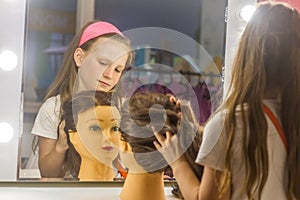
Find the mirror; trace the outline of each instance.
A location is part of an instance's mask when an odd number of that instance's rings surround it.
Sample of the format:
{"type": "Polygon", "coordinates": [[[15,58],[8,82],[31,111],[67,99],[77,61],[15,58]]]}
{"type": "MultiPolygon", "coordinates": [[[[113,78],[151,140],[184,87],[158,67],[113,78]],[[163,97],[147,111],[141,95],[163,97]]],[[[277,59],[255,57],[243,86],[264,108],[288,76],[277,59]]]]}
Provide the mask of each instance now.
{"type": "Polygon", "coordinates": [[[27,11],[26,38],[24,70],[23,83],[24,93],[23,116],[23,131],[21,143],[20,154],[19,179],[39,179],[40,176],[37,164],[37,155],[33,154],[32,147],[33,135],[30,134],[36,115],[46,93],[47,88],[54,79],[62,60],[62,56],[68,44],[71,40],[75,33],[76,23],[76,17],[77,1],[62,0],[27,0],[27,11]]]}
{"type": "MultiPolygon", "coordinates": [[[[193,88],[204,81],[213,94],[220,90],[223,82],[220,78],[222,72],[225,42],[225,9],[228,1],[192,0],[187,3],[180,0],[168,0],[164,1],[156,0],[143,2],[138,0],[112,0],[108,1],[100,0],[95,0],[95,18],[114,23],[131,41],[136,54],[134,70],[124,76],[123,81],[130,83],[129,87],[139,87],[141,83],[145,85],[159,81],[160,84],[165,85],[175,81],[186,80],[193,88]],[[155,64],[166,67],[168,72],[159,70],[155,64]]],[[[27,11],[26,40],[23,85],[24,91],[23,114],[23,132],[20,145],[19,180],[41,180],[37,164],[37,155],[32,152],[32,146],[33,135],[30,134],[36,115],[45,95],[47,88],[53,80],[58,70],[65,50],[75,33],[76,25],[77,0],[27,0],[27,11]]],[[[187,95],[174,86],[170,86],[173,92],[183,97],[187,95]]],[[[207,118],[208,114],[202,122],[207,118]]]]}

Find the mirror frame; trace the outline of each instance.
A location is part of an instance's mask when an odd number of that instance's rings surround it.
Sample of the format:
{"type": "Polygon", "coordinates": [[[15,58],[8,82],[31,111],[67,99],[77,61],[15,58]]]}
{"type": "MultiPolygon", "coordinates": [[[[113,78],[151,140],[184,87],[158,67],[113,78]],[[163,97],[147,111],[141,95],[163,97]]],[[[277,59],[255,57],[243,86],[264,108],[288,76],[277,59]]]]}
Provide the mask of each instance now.
{"type": "MultiPolygon", "coordinates": [[[[0,122],[5,122],[10,124],[13,130],[12,138],[7,142],[0,143],[0,160],[1,164],[0,179],[2,181],[16,181],[18,174],[18,162],[19,138],[21,137],[20,130],[22,130],[22,100],[23,97],[22,92],[22,79],[24,46],[26,13],[26,0],[11,1],[5,0],[0,2],[0,23],[2,27],[2,31],[0,33],[0,51],[9,50],[15,53],[17,57],[17,67],[11,71],[5,71],[0,68],[0,77],[1,81],[0,90],[1,94],[0,115],[0,122]]],[[[1,130],[2,136],[9,133],[4,130],[1,130]]]]}

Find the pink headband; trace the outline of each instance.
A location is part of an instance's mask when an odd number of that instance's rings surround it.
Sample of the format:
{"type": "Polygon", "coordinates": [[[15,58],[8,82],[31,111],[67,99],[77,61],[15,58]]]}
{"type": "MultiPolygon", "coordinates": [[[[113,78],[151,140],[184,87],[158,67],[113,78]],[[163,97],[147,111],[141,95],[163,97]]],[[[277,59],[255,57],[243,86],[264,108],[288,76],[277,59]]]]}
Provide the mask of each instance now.
{"type": "Polygon", "coordinates": [[[80,41],[78,46],[82,46],[81,45],[89,40],[105,34],[111,33],[115,33],[120,35],[124,37],[124,36],[120,31],[120,30],[113,25],[107,22],[97,22],[90,25],[86,28],[82,34],[80,41]]]}

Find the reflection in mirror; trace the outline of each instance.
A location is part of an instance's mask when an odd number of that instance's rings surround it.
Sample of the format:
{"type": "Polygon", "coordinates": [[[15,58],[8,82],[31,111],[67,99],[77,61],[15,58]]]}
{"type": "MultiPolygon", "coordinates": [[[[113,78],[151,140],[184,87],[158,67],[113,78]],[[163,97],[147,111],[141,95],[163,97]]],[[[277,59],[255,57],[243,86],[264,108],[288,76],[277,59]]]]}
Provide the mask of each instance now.
{"type": "MultiPolygon", "coordinates": [[[[225,23],[224,19],[225,1],[221,3],[208,0],[195,0],[185,3],[179,0],[174,1],[154,1],[141,3],[137,0],[126,0],[121,2],[117,0],[106,1],[100,0],[95,0],[95,17],[113,23],[130,36],[130,29],[151,26],[166,28],[182,33],[200,44],[210,57],[209,61],[204,65],[200,55],[202,51],[196,48],[194,52],[187,52],[183,55],[167,50],[175,47],[181,49],[185,44],[178,45],[172,40],[162,39],[158,36],[154,37],[158,45],[151,45],[134,37],[130,38],[136,53],[135,64],[136,68],[130,72],[126,73],[123,79],[126,83],[128,88],[136,81],[145,80],[146,78],[158,76],[166,82],[182,81],[183,79],[177,72],[193,87],[204,81],[200,78],[205,74],[205,86],[219,88],[221,84],[220,77],[222,70],[225,23]],[[163,74],[151,71],[157,68],[146,65],[150,64],[162,64],[169,67],[173,72],[163,74]],[[211,70],[211,65],[216,66],[218,70],[211,70]],[[157,11],[154,16],[153,10],[157,11]],[[111,13],[111,9],[116,10],[111,13]],[[171,12],[172,8],[176,12],[171,12]],[[170,19],[165,21],[160,19],[170,19]]],[[[23,81],[24,89],[24,119],[23,124],[24,130],[21,147],[19,180],[40,180],[40,174],[37,163],[38,156],[32,152],[31,146],[33,139],[31,131],[36,115],[45,96],[46,91],[53,80],[60,66],[63,54],[75,33],[76,1],[63,0],[28,0],[27,36],[26,40],[24,77],[23,81]]],[[[207,115],[200,115],[202,124],[212,111],[210,107],[205,107],[199,111],[206,110],[207,115]]],[[[145,85],[144,89],[149,86],[145,85]]]]}
{"type": "Polygon", "coordinates": [[[64,120],[65,126],[64,130],[68,136],[69,149],[63,167],[62,176],[65,178],[74,179],[82,181],[113,181],[114,178],[118,176],[119,170],[113,170],[118,168],[119,159],[118,159],[120,135],[119,128],[120,118],[120,114],[116,105],[116,102],[112,101],[112,92],[88,91],[83,91],[73,96],[72,100],[66,102],[62,105],[64,113],[60,119],[64,120]]]}
{"type": "Polygon", "coordinates": [[[32,142],[34,137],[31,133],[31,131],[36,115],[45,96],[47,89],[53,80],[59,68],[63,54],[75,33],[76,7],[76,1],[62,0],[27,0],[27,15],[25,57],[23,83],[24,92],[23,119],[24,117],[22,141],[20,149],[20,166],[19,179],[36,179],[40,178],[37,161],[38,158],[36,152],[32,152],[32,142]]]}

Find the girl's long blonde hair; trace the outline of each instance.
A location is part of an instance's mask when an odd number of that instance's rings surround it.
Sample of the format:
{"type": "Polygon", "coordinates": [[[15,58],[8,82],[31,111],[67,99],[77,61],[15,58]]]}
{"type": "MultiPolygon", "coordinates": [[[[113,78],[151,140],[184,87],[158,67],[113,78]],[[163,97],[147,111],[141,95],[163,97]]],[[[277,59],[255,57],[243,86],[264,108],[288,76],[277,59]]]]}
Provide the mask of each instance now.
{"type": "Polygon", "coordinates": [[[220,195],[230,187],[231,181],[231,167],[232,161],[231,152],[236,129],[236,109],[240,105],[243,128],[243,153],[245,160],[245,167],[246,171],[244,183],[245,191],[249,199],[253,199],[254,192],[258,192],[260,198],[268,176],[269,165],[268,161],[267,138],[268,127],[267,122],[262,106],[262,101],[267,94],[279,99],[281,108],[280,119],[284,130],[288,145],[287,154],[286,164],[286,173],[288,182],[286,193],[289,199],[295,198],[300,200],[300,77],[300,20],[299,13],[296,9],[290,8],[287,4],[267,2],[269,3],[260,3],[252,18],[248,23],[241,38],[238,50],[233,64],[232,77],[227,97],[221,108],[226,110],[225,125],[225,131],[229,139],[227,144],[225,169],[220,184],[220,195]],[[247,109],[242,105],[246,105],[247,109]]]}

